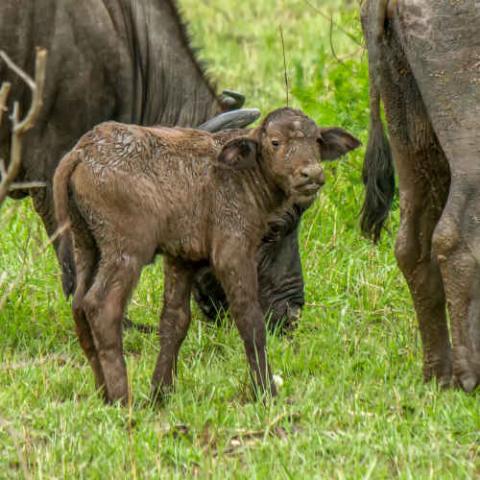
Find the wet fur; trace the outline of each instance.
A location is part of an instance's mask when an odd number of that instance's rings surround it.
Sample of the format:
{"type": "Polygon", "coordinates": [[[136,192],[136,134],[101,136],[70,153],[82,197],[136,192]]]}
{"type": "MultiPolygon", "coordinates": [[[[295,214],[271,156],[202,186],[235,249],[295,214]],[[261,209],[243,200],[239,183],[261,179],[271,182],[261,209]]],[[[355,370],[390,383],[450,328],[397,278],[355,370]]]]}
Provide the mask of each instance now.
{"type": "Polygon", "coordinates": [[[59,225],[71,225],[74,240],[77,281],[73,310],[81,344],[94,370],[97,387],[102,390],[107,401],[127,401],[128,391],[125,363],[122,352],[121,318],[142,268],[160,253],[164,255],[164,304],[159,328],[161,348],[152,382],[152,395],[160,399],[172,388],[178,353],[190,322],[190,297],[194,275],[202,267],[210,265],[224,290],[234,319],[244,343],[254,383],[261,395],[275,395],[275,388],[267,362],[265,324],[259,299],[256,254],[271,218],[289,210],[292,204],[300,202],[307,207],[313,200],[311,186],[316,190],[323,184],[323,173],[319,164],[322,148],[339,156],[358,146],[359,141],[338,128],[331,138],[329,129],[322,130],[299,111],[283,108],[266,118],[261,126],[246,137],[235,137],[225,144],[209,133],[186,129],[151,128],[113,123],[102,124],[84,136],[59,165],[54,180],[54,191],[59,225]],[[280,146],[272,146],[272,141],[280,139],[280,146]],[[321,145],[322,131],[327,141],[321,145]]]}

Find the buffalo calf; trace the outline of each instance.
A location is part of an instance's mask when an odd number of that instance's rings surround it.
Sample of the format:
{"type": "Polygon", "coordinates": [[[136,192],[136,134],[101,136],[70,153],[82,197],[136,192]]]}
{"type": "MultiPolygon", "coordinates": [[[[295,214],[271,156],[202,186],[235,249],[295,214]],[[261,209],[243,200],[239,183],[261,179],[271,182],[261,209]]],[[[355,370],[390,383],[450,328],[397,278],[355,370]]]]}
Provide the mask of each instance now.
{"type": "Polygon", "coordinates": [[[107,402],[126,402],[128,395],[127,373],[122,348],[122,318],[128,300],[144,266],[152,261],[158,253],[164,256],[164,303],[159,326],[160,350],[152,382],[152,397],[159,399],[170,390],[173,384],[179,350],[190,324],[190,296],[195,272],[209,264],[225,291],[231,313],[243,340],[254,383],[260,395],[275,395],[275,388],[267,361],[265,324],[258,296],[256,254],[270,219],[295,204],[305,207],[311,204],[325,179],[319,160],[336,158],[359,145],[359,141],[340,128],[320,128],[300,111],[284,108],[270,113],[259,127],[225,143],[219,136],[192,129],[143,127],[109,122],[98,126],[82,137],[74,149],[63,158],[54,176],[54,198],[58,225],[71,226],[74,242],[77,285],[73,302],[73,313],[80,342],[94,370],[97,388],[101,389],[107,402]]]}

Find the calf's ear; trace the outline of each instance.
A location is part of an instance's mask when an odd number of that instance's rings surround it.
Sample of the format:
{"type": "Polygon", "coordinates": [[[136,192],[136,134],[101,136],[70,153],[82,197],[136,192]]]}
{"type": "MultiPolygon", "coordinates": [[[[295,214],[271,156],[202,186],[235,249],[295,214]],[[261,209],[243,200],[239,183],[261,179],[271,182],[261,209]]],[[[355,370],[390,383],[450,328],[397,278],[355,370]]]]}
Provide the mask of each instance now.
{"type": "Polygon", "coordinates": [[[231,168],[241,170],[253,167],[256,163],[258,145],[256,141],[249,138],[235,138],[227,143],[223,148],[218,157],[218,163],[223,166],[227,166],[231,168]]]}
{"type": "Polygon", "coordinates": [[[357,148],[361,145],[360,141],[348,132],[341,128],[337,127],[332,127],[330,128],[321,128],[318,140],[320,146],[321,156],[321,160],[332,160],[336,159],[352,150],[357,148]]]}

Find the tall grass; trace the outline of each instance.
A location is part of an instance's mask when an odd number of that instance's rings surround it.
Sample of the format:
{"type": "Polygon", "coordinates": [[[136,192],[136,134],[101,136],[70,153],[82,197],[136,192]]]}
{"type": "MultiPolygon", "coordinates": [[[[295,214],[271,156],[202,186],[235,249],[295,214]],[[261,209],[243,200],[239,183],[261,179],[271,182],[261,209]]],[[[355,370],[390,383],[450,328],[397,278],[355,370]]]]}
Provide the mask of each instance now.
{"type": "MultiPolygon", "coordinates": [[[[453,391],[444,392],[421,382],[421,351],[411,300],[393,259],[393,233],[387,233],[377,249],[360,236],[357,224],[362,198],[362,148],[340,161],[327,165],[327,184],[318,202],[306,214],[302,224],[301,245],[306,285],[306,305],[299,328],[290,338],[268,337],[273,370],[285,381],[277,401],[265,407],[252,401],[242,345],[234,328],[228,323],[219,328],[204,322],[194,306],[194,321],[181,352],[178,387],[165,408],[153,409],[148,406],[149,381],[158,347],[156,337],[128,331],[124,340],[134,400],[131,409],[104,406],[94,390],[92,375],[76,341],[69,303],[62,297],[57,265],[51,249],[44,250],[45,234],[28,201],[7,204],[1,209],[0,266],[0,298],[7,299],[0,316],[0,478],[216,478],[471,478],[479,474],[480,416],[476,396],[453,391]]],[[[303,109],[322,125],[342,125],[366,142],[368,118],[366,58],[356,41],[361,42],[357,6],[351,2],[318,1],[288,0],[243,1],[221,0],[181,0],[184,14],[190,22],[193,38],[219,87],[239,89],[247,95],[249,106],[258,106],[265,112],[285,104],[286,97],[279,26],[283,26],[291,105],[303,109]],[[328,16],[332,11],[334,23],[331,34],[328,16]],[[339,29],[347,30],[356,42],[339,29]]],[[[162,291],[161,269],[158,263],[145,270],[128,312],[135,321],[156,323],[162,291]]],[[[388,228],[394,233],[398,223],[398,211],[395,207],[388,228]]]]}

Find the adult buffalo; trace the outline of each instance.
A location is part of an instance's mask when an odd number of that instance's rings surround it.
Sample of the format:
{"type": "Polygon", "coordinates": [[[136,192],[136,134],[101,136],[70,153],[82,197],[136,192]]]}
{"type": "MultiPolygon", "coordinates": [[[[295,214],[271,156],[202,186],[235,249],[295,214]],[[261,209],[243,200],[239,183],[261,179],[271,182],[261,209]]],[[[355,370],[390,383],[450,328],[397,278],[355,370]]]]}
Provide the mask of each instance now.
{"type": "Polygon", "coordinates": [[[399,178],[401,224],[395,251],[397,260],[411,291],[420,328],[424,352],[424,374],[426,381],[434,377],[442,385],[458,385],[468,392],[474,389],[480,381],[480,139],[480,11],[478,1],[422,0],[368,1],[363,6],[362,21],[368,49],[371,86],[371,128],[364,168],[366,195],[362,223],[364,232],[377,240],[391,202],[394,190],[390,150],[382,128],[379,110],[380,97],[384,104],[394,159],[399,178]],[[451,346],[446,316],[446,304],[451,318],[451,346]]]}
{"type": "MultiPolygon", "coordinates": [[[[43,110],[35,126],[25,137],[22,170],[17,181],[45,181],[46,188],[15,193],[16,198],[31,195],[35,209],[41,217],[50,236],[55,232],[51,183],[54,171],[63,154],[71,148],[81,135],[102,121],[109,120],[146,125],[197,126],[224,110],[241,106],[242,100],[234,96],[217,96],[194,55],[174,0],[36,0],[3,0],[0,4],[0,46],[24,70],[32,72],[36,46],[45,47],[49,52],[43,110]]],[[[292,214],[273,223],[260,252],[260,297],[265,310],[271,309],[275,319],[279,320],[290,312],[294,319],[303,304],[303,281],[297,241],[297,234],[300,212],[294,208],[292,214]]],[[[207,270],[198,278],[196,284],[196,298],[206,315],[215,316],[213,305],[224,305],[223,293],[207,270]]],[[[0,65],[0,81],[9,80],[24,112],[30,101],[30,93],[19,78],[0,65]]],[[[74,282],[74,271],[70,247],[60,256],[65,294],[71,293],[74,282]]],[[[0,158],[9,158],[9,122],[3,122],[0,131],[0,158]]],[[[218,122],[214,122],[212,129],[220,128],[218,122]]],[[[234,122],[230,126],[243,126],[234,122]]]]}

